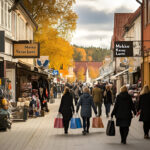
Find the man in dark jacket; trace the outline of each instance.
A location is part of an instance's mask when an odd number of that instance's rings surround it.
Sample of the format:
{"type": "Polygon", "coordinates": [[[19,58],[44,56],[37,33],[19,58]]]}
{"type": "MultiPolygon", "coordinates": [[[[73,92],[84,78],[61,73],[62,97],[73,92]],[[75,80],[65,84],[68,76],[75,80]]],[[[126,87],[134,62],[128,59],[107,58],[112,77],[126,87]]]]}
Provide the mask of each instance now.
{"type": "Polygon", "coordinates": [[[97,86],[99,85],[96,85],[93,90],[92,93],[93,100],[95,105],[96,109],[98,108],[98,116],[101,116],[102,110],[102,101],[103,95],[102,90],[97,86]]]}
{"type": "Polygon", "coordinates": [[[128,135],[129,129],[130,123],[131,125],[131,120],[133,116],[133,112],[135,116],[136,114],[136,113],[134,105],[132,101],[132,99],[130,95],[128,93],[126,85],[125,87],[124,85],[121,89],[121,93],[117,96],[115,105],[111,115],[112,119],[114,114],[116,118],[116,125],[120,127],[121,143],[126,144],[126,140],[128,135]]]}

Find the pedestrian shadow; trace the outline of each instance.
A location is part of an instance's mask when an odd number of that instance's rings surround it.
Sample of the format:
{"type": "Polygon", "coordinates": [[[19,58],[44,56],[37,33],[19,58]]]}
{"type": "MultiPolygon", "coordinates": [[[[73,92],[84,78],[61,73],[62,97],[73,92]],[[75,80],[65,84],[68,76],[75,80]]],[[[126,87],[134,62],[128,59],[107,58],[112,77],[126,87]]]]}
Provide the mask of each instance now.
{"type": "Polygon", "coordinates": [[[51,136],[55,136],[57,138],[58,137],[59,138],[64,137],[69,138],[67,137],[71,138],[69,137],[73,138],[82,137],[91,137],[92,136],[105,134],[105,132],[91,132],[88,134],[84,135],[81,133],[76,133],[62,134],[63,133],[53,135],[51,136]]]}

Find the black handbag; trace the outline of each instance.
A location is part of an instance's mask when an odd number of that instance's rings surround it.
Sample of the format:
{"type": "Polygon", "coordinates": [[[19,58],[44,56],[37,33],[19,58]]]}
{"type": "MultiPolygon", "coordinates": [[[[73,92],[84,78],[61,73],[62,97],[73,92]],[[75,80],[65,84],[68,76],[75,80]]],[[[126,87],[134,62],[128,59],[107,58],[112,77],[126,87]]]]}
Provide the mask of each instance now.
{"type": "Polygon", "coordinates": [[[110,121],[109,119],[106,130],[106,135],[111,136],[115,136],[115,124],[113,119],[111,119],[110,121]]]}

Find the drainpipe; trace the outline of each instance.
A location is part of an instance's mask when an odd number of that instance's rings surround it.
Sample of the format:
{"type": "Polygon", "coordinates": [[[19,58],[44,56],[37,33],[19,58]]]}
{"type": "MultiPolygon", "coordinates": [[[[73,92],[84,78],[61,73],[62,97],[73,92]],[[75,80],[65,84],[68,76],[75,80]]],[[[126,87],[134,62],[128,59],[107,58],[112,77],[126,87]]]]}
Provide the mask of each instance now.
{"type": "Polygon", "coordinates": [[[144,51],[143,47],[144,49],[143,44],[143,10],[144,6],[143,8],[143,2],[142,2],[138,0],[136,0],[138,4],[139,3],[141,6],[141,51],[143,62],[143,64],[141,68],[141,72],[142,78],[141,77],[142,85],[143,87],[144,85],[144,51]]]}

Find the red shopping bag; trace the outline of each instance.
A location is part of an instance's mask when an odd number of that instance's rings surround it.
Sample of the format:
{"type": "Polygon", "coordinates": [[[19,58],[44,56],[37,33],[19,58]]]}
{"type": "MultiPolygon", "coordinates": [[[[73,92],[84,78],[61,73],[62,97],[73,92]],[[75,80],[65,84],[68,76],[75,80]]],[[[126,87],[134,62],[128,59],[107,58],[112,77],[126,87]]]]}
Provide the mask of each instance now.
{"type": "Polygon", "coordinates": [[[93,118],[92,127],[95,128],[104,128],[104,126],[101,118],[99,117],[95,117],[93,118]]]}
{"type": "Polygon", "coordinates": [[[54,121],[54,128],[63,128],[63,120],[61,115],[57,115],[57,116],[54,121]]]}

